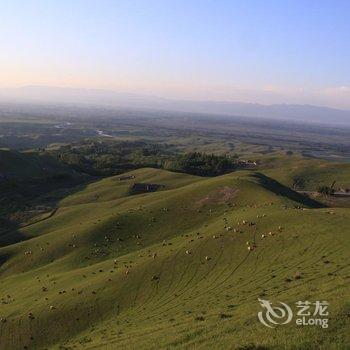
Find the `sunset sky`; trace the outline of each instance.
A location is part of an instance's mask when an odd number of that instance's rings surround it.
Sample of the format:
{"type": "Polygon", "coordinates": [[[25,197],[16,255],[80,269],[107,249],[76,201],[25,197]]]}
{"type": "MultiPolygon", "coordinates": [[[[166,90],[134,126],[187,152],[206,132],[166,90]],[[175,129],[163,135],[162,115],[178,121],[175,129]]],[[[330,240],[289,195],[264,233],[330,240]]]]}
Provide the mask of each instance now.
{"type": "Polygon", "coordinates": [[[168,97],[190,99],[221,100],[268,103],[309,103],[350,109],[350,1],[346,0],[242,1],[224,0],[44,0],[6,0],[0,2],[0,88],[34,85],[106,89],[151,94],[168,97]]]}

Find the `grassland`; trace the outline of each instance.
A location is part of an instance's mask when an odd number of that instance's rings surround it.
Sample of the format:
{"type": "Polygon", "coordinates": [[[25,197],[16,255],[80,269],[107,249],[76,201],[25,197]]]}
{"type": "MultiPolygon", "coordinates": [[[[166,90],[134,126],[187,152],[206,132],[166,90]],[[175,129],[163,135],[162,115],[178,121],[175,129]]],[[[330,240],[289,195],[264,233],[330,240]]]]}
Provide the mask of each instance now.
{"type": "MultiPolygon", "coordinates": [[[[349,254],[350,197],[337,198],[310,195],[321,186],[333,186],[336,190],[350,188],[349,145],[349,130],[319,126],[196,115],[73,108],[41,108],[33,107],[1,114],[0,119],[0,200],[0,349],[282,349],[349,349],[350,281],[349,254]],[[226,155],[232,159],[257,161],[253,169],[207,178],[144,167],[123,175],[98,178],[52,156],[63,145],[70,145],[91,137],[99,146],[104,142],[131,141],[170,146],[171,153],[178,154],[194,151],[226,155]],[[329,301],[329,327],[297,326],[294,322],[268,329],[258,321],[257,313],[262,310],[257,298],[286,303],[295,308],[296,301],[329,301]],[[164,185],[159,191],[135,195],[130,189],[135,182],[164,185]]],[[[87,150],[82,158],[91,156],[87,150]]]]}
{"type": "Polygon", "coordinates": [[[260,160],[258,170],[284,184],[289,187],[295,187],[301,190],[316,191],[319,186],[325,185],[332,186],[333,182],[335,188],[345,188],[350,187],[350,163],[332,162],[320,159],[312,159],[301,156],[297,154],[289,156],[282,156],[279,152],[274,155],[257,158],[260,160]]]}
{"type": "Polygon", "coordinates": [[[1,236],[0,261],[0,349],[7,349],[195,349],[346,349],[350,345],[349,332],[350,293],[349,240],[350,211],[345,208],[329,208],[294,191],[287,187],[290,171],[278,171],[277,166],[269,172],[240,171],[213,178],[204,178],[148,168],[130,172],[135,178],[121,181],[118,176],[94,182],[64,198],[58,203],[56,212],[46,219],[1,236]],[[292,323],[271,329],[263,326],[257,319],[260,298],[292,304],[300,300],[327,300],[330,304],[329,328],[298,326],[292,323]],[[164,190],[131,196],[130,185],[135,182],[164,184],[164,190]],[[8,242],[9,235],[17,240],[8,242]],[[255,249],[249,252],[247,243],[255,249]]]}

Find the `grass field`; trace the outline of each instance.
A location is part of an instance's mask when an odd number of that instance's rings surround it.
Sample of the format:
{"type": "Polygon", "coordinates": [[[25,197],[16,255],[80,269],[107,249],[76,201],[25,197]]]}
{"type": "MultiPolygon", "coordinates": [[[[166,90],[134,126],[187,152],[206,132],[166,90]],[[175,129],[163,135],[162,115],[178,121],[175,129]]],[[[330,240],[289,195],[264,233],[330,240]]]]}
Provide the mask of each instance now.
{"type": "Polygon", "coordinates": [[[335,188],[350,188],[350,163],[331,162],[319,159],[311,159],[296,155],[284,157],[277,153],[275,156],[262,157],[259,170],[268,176],[272,177],[279,181],[287,186],[292,187],[296,179],[303,179],[302,183],[297,183],[297,187],[311,191],[315,191],[320,186],[330,186],[334,183],[335,188]]]}
{"type": "Polygon", "coordinates": [[[260,173],[242,171],[213,178],[204,178],[152,169],[140,169],[131,173],[136,178],[120,181],[117,175],[91,184],[60,201],[57,211],[51,217],[11,233],[18,241],[7,246],[5,237],[1,236],[0,261],[0,295],[1,299],[0,348],[5,349],[158,349],[195,348],[218,349],[346,349],[350,345],[349,334],[350,293],[349,236],[350,212],[342,208],[326,208],[260,173]],[[261,309],[258,298],[284,302],[291,305],[300,300],[327,300],[330,305],[329,327],[286,325],[268,329],[258,321],[257,314],[261,309]],[[156,183],[166,186],[160,191],[131,196],[129,189],[133,182],[156,183]],[[248,245],[256,248],[248,250],[248,245]]]}

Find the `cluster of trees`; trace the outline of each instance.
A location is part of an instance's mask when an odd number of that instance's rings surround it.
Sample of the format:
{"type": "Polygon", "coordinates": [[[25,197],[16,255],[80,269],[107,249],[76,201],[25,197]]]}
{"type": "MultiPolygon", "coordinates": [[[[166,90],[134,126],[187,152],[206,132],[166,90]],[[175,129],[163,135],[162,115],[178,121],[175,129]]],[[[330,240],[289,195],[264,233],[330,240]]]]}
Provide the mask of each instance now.
{"type": "Polygon", "coordinates": [[[119,142],[113,141],[85,140],[76,144],[64,146],[56,150],[49,151],[52,156],[77,171],[96,176],[108,176],[118,174],[130,170],[142,167],[148,167],[161,168],[169,170],[203,176],[217,176],[235,170],[238,166],[235,161],[223,155],[218,155],[195,152],[184,154],[179,154],[171,145],[144,142],[138,141],[127,141],[119,142]]]}
{"type": "Polygon", "coordinates": [[[49,153],[59,161],[67,165],[77,171],[94,176],[108,176],[117,174],[140,167],[159,167],[165,157],[169,157],[172,153],[171,147],[164,144],[159,144],[137,141],[125,141],[117,142],[113,141],[85,140],[75,144],[64,146],[56,150],[50,150],[49,153]]]}
{"type": "Polygon", "coordinates": [[[237,164],[225,155],[220,155],[208,154],[196,152],[193,152],[177,156],[172,159],[166,159],[162,167],[169,170],[187,173],[195,175],[206,176],[215,176],[227,173],[233,171],[237,168],[237,164]]]}

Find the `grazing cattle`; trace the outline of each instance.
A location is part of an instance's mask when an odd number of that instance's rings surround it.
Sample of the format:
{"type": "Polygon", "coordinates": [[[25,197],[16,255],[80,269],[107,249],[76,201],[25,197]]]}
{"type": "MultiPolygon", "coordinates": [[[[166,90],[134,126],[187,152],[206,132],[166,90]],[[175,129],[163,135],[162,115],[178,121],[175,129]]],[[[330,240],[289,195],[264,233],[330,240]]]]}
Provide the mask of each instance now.
{"type": "Polygon", "coordinates": [[[294,275],[294,279],[300,279],[301,278],[301,274],[298,270],[294,275]]]}

